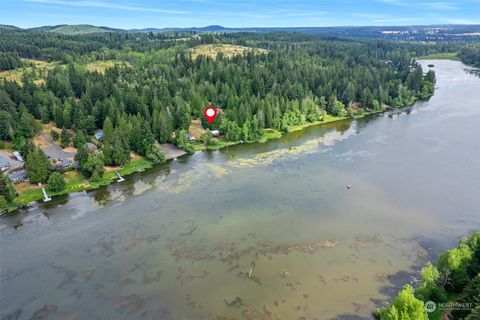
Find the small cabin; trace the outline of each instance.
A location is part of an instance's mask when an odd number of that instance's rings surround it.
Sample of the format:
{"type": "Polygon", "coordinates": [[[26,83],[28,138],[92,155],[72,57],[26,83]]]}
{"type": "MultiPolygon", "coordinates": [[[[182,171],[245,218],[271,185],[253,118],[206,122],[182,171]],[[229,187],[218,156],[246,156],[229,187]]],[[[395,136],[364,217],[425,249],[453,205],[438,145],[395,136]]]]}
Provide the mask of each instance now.
{"type": "Polygon", "coordinates": [[[96,145],[92,143],[88,142],[86,143],[84,144],[86,145],[84,145],[88,152],[92,153],[96,153],[97,151],[98,150],[96,145]]]}
{"type": "Polygon", "coordinates": [[[95,138],[99,141],[102,141],[104,137],[104,133],[103,130],[96,130],[94,133],[95,138]]]}
{"type": "Polygon", "coordinates": [[[25,181],[28,179],[28,175],[27,171],[23,170],[22,170],[11,173],[12,174],[8,175],[9,180],[13,183],[18,183],[24,181],[25,181]]]}
{"type": "Polygon", "coordinates": [[[216,137],[220,136],[220,131],[218,130],[212,130],[211,132],[214,137],[216,137]]]}

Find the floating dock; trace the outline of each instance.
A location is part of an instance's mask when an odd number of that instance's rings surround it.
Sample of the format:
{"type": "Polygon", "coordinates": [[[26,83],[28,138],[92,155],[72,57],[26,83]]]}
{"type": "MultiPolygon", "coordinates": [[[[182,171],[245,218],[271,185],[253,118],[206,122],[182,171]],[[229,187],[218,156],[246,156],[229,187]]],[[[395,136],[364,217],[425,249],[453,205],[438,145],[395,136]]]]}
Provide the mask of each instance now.
{"type": "Polygon", "coordinates": [[[51,201],[51,197],[49,196],[48,195],[45,189],[46,188],[42,188],[43,196],[43,200],[44,202],[48,202],[51,201]]]}
{"type": "Polygon", "coordinates": [[[126,180],[120,175],[118,171],[115,172],[119,179],[118,178],[117,182],[122,182],[126,180]]]}

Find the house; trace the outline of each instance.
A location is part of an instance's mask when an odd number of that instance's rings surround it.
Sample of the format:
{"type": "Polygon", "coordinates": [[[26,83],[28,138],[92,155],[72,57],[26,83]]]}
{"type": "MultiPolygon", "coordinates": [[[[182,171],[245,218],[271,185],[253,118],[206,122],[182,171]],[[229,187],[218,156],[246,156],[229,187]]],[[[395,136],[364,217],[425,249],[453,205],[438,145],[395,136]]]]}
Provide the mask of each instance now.
{"type": "Polygon", "coordinates": [[[16,171],[7,176],[12,183],[18,183],[24,181],[25,181],[28,179],[28,175],[27,171],[23,170],[19,170],[21,171],[16,171]]]}
{"type": "Polygon", "coordinates": [[[85,144],[85,148],[86,148],[88,152],[92,153],[96,153],[97,151],[98,150],[96,145],[92,143],[88,142],[86,143],[85,144]]]}
{"type": "Polygon", "coordinates": [[[195,136],[191,135],[193,134],[188,134],[188,136],[187,137],[190,142],[192,142],[196,140],[195,136]]]}
{"type": "Polygon", "coordinates": [[[64,171],[72,167],[73,166],[73,162],[67,158],[63,158],[61,159],[57,159],[56,161],[52,161],[53,169],[56,171],[64,171]]]}
{"type": "Polygon", "coordinates": [[[3,172],[9,169],[11,165],[8,159],[2,158],[0,158],[0,170],[3,172]]]}
{"type": "Polygon", "coordinates": [[[102,141],[104,137],[104,133],[103,130],[96,130],[94,134],[95,138],[99,141],[102,141]]]}
{"type": "Polygon", "coordinates": [[[12,153],[14,157],[15,157],[17,161],[22,162],[24,162],[24,160],[20,153],[17,151],[13,151],[12,153]]]}
{"type": "Polygon", "coordinates": [[[211,132],[214,137],[216,137],[220,136],[220,131],[218,130],[212,130],[211,132]]]}

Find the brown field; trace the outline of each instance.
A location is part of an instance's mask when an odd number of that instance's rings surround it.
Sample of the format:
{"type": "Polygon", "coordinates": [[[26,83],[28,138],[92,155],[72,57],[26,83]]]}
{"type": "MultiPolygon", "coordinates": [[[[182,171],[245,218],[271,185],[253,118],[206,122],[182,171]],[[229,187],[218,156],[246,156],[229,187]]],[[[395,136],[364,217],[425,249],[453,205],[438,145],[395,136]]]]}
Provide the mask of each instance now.
{"type": "Polygon", "coordinates": [[[14,81],[20,84],[22,84],[21,80],[23,73],[27,72],[31,73],[34,69],[33,66],[35,66],[36,73],[34,78],[35,78],[34,82],[38,85],[44,83],[43,77],[47,77],[46,76],[47,71],[59,64],[55,62],[49,62],[37,60],[29,59],[22,59],[22,61],[28,65],[24,67],[12,70],[4,71],[0,71],[0,81],[5,79],[9,81],[14,81]]]}
{"type": "Polygon", "coordinates": [[[42,135],[38,134],[34,136],[32,140],[33,140],[34,145],[39,148],[44,148],[49,146],[50,145],[48,141],[46,141],[42,135]]]}
{"type": "MultiPolygon", "coordinates": [[[[22,84],[21,80],[23,73],[27,72],[31,73],[35,66],[36,73],[34,77],[34,83],[38,85],[46,83],[45,82],[44,78],[46,78],[48,71],[52,69],[56,66],[63,66],[56,62],[48,62],[39,60],[27,59],[21,59],[27,65],[21,68],[5,71],[0,71],[0,82],[4,79],[22,84]]],[[[91,72],[96,71],[100,73],[104,74],[106,69],[114,66],[119,61],[111,60],[105,61],[98,61],[90,62],[85,65],[86,70],[91,72]]]]}
{"type": "Polygon", "coordinates": [[[203,127],[200,119],[194,119],[196,120],[192,120],[188,130],[190,134],[191,134],[197,139],[199,139],[200,135],[206,131],[203,127]]]}
{"type": "Polygon", "coordinates": [[[13,184],[13,186],[16,192],[19,193],[19,194],[28,190],[40,189],[41,187],[37,185],[31,184],[31,183],[27,181],[24,181],[19,183],[13,184]]]}
{"type": "Polygon", "coordinates": [[[216,58],[218,52],[222,52],[225,57],[231,57],[235,55],[239,54],[243,55],[250,51],[256,53],[265,53],[269,52],[265,49],[255,48],[235,45],[227,44],[207,44],[205,45],[200,45],[192,49],[191,50],[191,54],[193,59],[200,55],[204,55],[212,58],[216,58]]]}
{"type": "Polygon", "coordinates": [[[106,61],[99,61],[91,62],[87,63],[86,67],[87,71],[92,72],[96,71],[97,72],[103,74],[104,74],[107,68],[110,68],[114,66],[117,62],[118,61],[112,60],[108,60],[106,61]]]}

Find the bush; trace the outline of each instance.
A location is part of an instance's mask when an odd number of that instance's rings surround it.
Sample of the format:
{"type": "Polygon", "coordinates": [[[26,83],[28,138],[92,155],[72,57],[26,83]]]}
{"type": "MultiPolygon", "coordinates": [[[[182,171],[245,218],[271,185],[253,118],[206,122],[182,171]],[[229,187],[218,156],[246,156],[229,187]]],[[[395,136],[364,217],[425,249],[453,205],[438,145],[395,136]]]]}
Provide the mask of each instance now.
{"type": "Polygon", "coordinates": [[[59,192],[65,189],[65,183],[64,178],[62,174],[57,172],[54,172],[54,174],[53,172],[48,180],[48,190],[52,191],[53,192],[59,192]]]}
{"type": "Polygon", "coordinates": [[[147,160],[151,161],[156,164],[162,163],[165,162],[166,159],[164,150],[159,148],[153,147],[152,150],[147,151],[147,152],[146,156],[147,160]]]}
{"type": "Polygon", "coordinates": [[[56,141],[59,140],[60,136],[60,134],[54,130],[52,130],[50,131],[50,135],[52,139],[52,140],[56,141]]]}
{"type": "Polygon", "coordinates": [[[470,279],[467,270],[469,266],[472,259],[472,252],[469,246],[465,242],[461,242],[458,248],[454,248],[447,251],[441,254],[438,260],[438,268],[443,272],[449,272],[449,283],[445,283],[450,285],[452,290],[456,292],[460,292],[468,283],[470,279]]]}
{"type": "Polygon", "coordinates": [[[392,302],[391,306],[378,310],[375,314],[376,317],[381,320],[428,320],[428,316],[426,311],[424,308],[424,303],[420,300],[415,297],[413,287],[407,284],[403,288],[398,294],[396,298],[392,302]]]}
{"type": "Polygon", "coordinates": [[[8,207],[8,203],[4,196],[0,196],[0,211],[1,213],[6,212],[8,207]]]}

